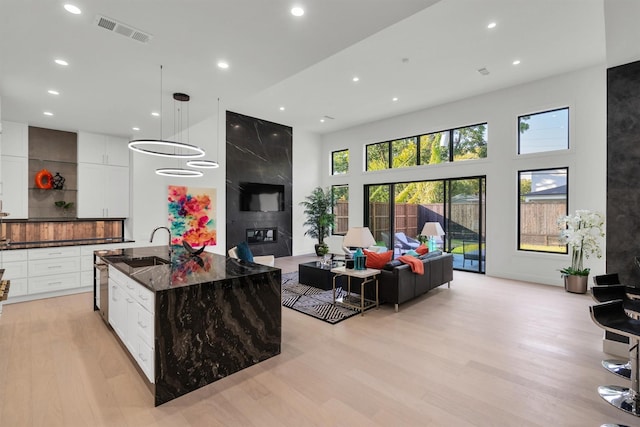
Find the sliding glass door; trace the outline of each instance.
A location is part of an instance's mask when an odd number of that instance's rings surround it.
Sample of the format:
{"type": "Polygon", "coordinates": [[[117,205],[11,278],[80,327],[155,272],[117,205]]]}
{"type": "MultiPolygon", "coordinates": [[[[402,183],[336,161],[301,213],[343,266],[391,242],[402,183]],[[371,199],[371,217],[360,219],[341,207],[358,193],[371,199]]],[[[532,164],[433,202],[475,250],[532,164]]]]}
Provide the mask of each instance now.
{"type": "Polygon", "coordinates": [[[485,178],[466,178],[464,179],[452,179],[447,181],[448,195],[448,204],[447,233],[446,238],[448,251],[454,254],[454,263],[458,269],[479,272],[485,272],[485,202],[485,178]]]}
{"type": "Polygon", "coordinates": [[[426,223],[438,222],[445,232],[444,236],[435,236],[438,248],[454,254],[454,269],[485,273],[485,177],[472,177],[441,180],[409,182],[369,185],[365,185],[365,223],[371,230],[377,242],[394,251],[394,257],[399,256],[415,247],[426,223]]]}

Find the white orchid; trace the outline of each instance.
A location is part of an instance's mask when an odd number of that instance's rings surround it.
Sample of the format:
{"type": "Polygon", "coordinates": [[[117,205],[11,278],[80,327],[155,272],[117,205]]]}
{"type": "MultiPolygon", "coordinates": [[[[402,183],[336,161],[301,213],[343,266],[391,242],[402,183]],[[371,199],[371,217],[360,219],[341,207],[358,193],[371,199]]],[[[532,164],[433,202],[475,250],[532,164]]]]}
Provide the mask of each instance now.
{"type": "Polygon", "coordinates": [[[604,238],[604,219],[603,215],[597,212],[588,210],[576,210],[574,215],[566,216],[561,216],[558,220],[558,225],[563,228],[560,234],[560,243],[568,245],[571,250],[571,266],[560,270],[563,275],[580,275],[585,276],[589,274],[590,268],[583,268],[583,257],[589,258],[590,255],[594,255],[598,258],[602,258],[602,251],[600,245],[600,239],[604,238]]]}

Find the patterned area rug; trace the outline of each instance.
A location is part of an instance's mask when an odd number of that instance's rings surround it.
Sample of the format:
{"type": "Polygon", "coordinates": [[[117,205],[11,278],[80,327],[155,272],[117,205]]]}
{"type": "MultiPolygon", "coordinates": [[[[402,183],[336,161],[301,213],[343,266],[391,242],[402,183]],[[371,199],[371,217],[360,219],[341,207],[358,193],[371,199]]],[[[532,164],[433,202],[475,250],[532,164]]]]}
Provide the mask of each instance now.
{"type": "MultiPolygon", "coordinates": [[[[318,288],[298,283],[298,272],[282,274],[282,290],[281,295],[282,301],[282,305],[302,313],[332,324],[335,324],[341,321],[358,314],[358,311],[349,307],[337,306],[333,304],[332,294],[332,290],[326,291],[318,288]]],[[[336,299],[341,299],[346,297],[346,292],[343,292],[342,288],[336,288],[336,299]]],[[[352,292],[349,297],[349,301],[359,301],[359,295],[352,292]]]]}

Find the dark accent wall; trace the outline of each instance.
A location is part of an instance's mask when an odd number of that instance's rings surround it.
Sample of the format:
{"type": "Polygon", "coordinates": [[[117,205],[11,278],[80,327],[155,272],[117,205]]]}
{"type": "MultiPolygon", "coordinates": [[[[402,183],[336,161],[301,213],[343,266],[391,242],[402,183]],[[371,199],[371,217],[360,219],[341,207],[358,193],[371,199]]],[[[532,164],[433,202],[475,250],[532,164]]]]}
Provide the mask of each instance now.
{"type": "Polygon", "coordinates": [[[262,242],[249,245],[254,255],[273,255],[277,257],[292,256],[292,128],[287,126],[227,111],[226,118],[226,250],[247,239],[246,230],[252,228],[277,228],[277,239],[272,242],[262,242]],[[285,190],[284,211],[270,212],[258,212],[240,211],[240,184],[244,182],[284,185],[285,190]]]}
{"type": "Polygon", "coordinates": [[[640,286],[640,268],[634,264],[634,257],[640,256],[640,187],[638,183],[640,162],[640,61],[607,69],[607,207],[606,238],[607,242],[606,257],[606,269],[608,273],[619,273],[622,283],[634,286],[640,286]]]}

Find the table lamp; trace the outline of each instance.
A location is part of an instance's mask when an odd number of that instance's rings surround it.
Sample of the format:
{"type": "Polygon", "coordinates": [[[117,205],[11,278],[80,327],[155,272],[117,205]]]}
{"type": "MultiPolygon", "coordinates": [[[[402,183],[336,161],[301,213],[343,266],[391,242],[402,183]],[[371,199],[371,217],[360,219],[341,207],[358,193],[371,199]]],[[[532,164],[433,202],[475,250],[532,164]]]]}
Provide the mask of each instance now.
{"type": "Polygon", "coordinates": [[[354,268],[357,270],[366,270],[366,258],[362,252],[362,248],[370,247],[376,244],[376,242],[371,233],[368,227],[350,227],[344,238],[343,245],[347,247],[356,247],[357,249],[354,255],[354,268]]]}
{"type": "Polygon", "coordinates": [[[429,237],[428,246],[429,252],[437,250],[437,244],[435,240],[436,235],[438,237],[445,235],[445,233],[441,226],[439,222],[426,222],[423,227],[422,232],[421,230],[421,235],[429,237]]]}

